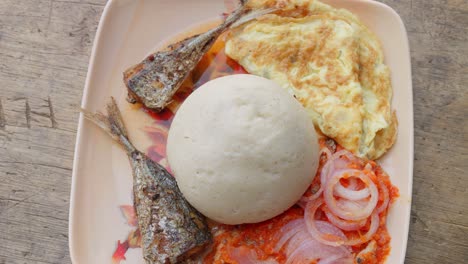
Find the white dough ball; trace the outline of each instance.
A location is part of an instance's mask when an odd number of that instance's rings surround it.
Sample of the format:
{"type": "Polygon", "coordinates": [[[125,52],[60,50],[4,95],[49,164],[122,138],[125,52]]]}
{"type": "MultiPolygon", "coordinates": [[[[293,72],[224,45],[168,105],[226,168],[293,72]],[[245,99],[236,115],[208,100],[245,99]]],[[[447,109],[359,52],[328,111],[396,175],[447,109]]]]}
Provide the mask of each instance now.
{"type": "Polygon", "coordinates": [[[318,166],[318,142],[312,121],[303,108],[289,93],[274,82],[265,78],[247,74],[228,76],[209,81],[190,95],[177,111],[169,132],[167,147],[168,160],[179,187],[188,202],[207,217],[222,223],[229,224],[255,223],[269,219],[283,212],[293,205],[301,197],[313,180],[318,166]]]}

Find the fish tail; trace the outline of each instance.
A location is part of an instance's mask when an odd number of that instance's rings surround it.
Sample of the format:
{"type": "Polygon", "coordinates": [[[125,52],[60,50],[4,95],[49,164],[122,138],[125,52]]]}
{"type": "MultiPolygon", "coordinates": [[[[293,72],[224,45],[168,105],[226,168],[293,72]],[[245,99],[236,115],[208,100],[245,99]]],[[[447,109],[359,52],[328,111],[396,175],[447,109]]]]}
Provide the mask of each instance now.
{"type": "Polygon", "coordinates": [[[112,96],[110,102],[106,105],[107,116],[100,112],[92,113],[88,111],[83,109],[81,110],[85,118],[91,121],[102,129],[110,135],[113,139],[121,144],[128,152],[132,152],[136,150],[134,146],[131,143],[128,137],[128,133],[124,124],[122,116],[115,99],[112,96]]]}
{"type": "Polygon", "coordinates": [[[222,31],[233,24],[234,23],[238,20],[248,11],[246,8],[246,2],[240,1],[239,5],[240,6],[228,15],[220,28],[222,28],[222,31]]]}
{"type": "Polygon", "coordinates": [[[240,5],[241,3],[241,8],[238,8],[243,11],[234,12],[227,18],[225,23],[228,23],[229,28],[234,28],[257,18],[261,16],[275,12],[279,10],[277,7],[265,8],[266,9],[245,10],[246,2],[248,1],[243,1],[241,0],[240,5]]]}

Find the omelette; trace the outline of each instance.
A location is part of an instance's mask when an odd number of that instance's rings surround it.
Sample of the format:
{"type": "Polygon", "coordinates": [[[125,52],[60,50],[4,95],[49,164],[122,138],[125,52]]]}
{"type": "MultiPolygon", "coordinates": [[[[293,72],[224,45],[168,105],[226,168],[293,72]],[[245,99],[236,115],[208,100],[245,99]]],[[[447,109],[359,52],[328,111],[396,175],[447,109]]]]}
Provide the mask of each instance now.
{"type": "Polygon", "coordinates": [[[376,159],[383,155],[395,142],[397,130],[397,118],[391,107],[392,90],[389,69],[384,63],[384,57],[379,40],[357,17],[348,11],[334,8],[315,0],[251,0],[248,4],[252,8],[267,8],[276,6],[282,8],[277,13],[266,15],[231,30],[227,35],[225,53],[244,67],[249,73],[265,77],[275,81],[297,98],[306,109],[317,129],[360,157],[371,159],[376,159]]]}

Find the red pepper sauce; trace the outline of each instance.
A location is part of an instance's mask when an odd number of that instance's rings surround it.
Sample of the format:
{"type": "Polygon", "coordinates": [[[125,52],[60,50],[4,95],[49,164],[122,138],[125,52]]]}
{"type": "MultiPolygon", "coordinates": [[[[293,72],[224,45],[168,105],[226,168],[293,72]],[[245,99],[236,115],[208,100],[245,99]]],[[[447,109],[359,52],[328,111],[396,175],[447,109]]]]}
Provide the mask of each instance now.
{"type": "Polygon", "coordinates": [[[291,221],[303,217],[304,213],[303,209],[297,206],[294,206],[282,214],[264,222],[253,224],[233,225],[213,224],[213,230],[215,230],[213,249],[204,259],[203,263],[212,263],[216,264],[229,263],[238,263],[231,256],[231,250],[235,248],[247,251],[254,250],[258,259],[263,260],[274,258],[279,263],[285,263],[286,257],[282,251],[276,253],[275,246],[280,238],[279,234],[282,227],[291,221]]]}

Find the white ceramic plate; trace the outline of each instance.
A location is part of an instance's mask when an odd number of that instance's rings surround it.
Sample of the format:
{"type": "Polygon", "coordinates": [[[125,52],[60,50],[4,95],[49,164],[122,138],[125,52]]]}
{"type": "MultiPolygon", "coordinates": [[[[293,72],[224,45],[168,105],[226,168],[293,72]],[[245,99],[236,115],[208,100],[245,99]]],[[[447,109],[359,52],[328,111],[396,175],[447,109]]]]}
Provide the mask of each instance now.
{"type": "MultiPolygon", "coordinates": [[[[123,103],[125,95],[125,87],[122,81],[122,71],[141,60],[159,43],[201,23],[212,21],[225,10],[222,0],[199,0],[195,1],[173,0],[110,0],[104,10],[97,32],[92,52],[83,98],[82,107],[88,110],[94,111],[102,109],[110,96],[116,97],[123,108],[124,118],[128,122],[131,138],[135,142],[138,148],[144,150],[149,144],[141,128],[151,124],[151,119],[136,111],[128,111],[128,104],[123,103]]],[[[73,171],[69,225],[69,242],[72,261],[76,264],[111,263],[111,257],[116,247],[116,240],[124,241],[131,227],[127,226],[118,206],[124,204],[131,204],[131,170],[125,153],[104,134],[80,115],[73,171]]],[[[392,82],[394,91],[393,106],[397,111],[399,123],[398,137],[396,143],[380,162],[400,191],[400,197],[392,207],[388,217],[388,228],[392,238],[391,245],[392,249],[387,264],[404,263],[410,215],[413,169],[413,109],[410,59],[407,36],[403,23],[397,13],[389,7],[377,2],[365,0],[325,0],[331,5],[348,9],[360,17],[365,24],[375,32],[382,41],[387,64],[392,72],[392,82]]],[[[144,263],[140,249],[128,250],[126,263],[144,263]]]]}

